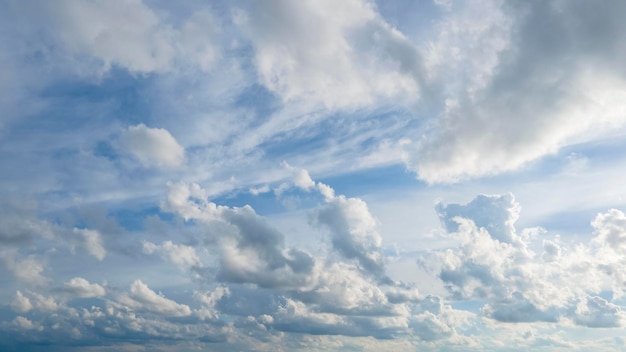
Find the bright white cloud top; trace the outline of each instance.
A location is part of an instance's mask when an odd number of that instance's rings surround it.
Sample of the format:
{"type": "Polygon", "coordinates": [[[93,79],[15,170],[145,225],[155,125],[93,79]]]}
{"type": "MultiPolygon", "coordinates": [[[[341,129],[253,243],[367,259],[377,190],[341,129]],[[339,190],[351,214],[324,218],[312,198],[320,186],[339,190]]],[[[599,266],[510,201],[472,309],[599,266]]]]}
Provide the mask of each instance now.
{"type": "Polygon", "coordinates": [[[625,1],[400,1],[351,0],[339,1],[202,1],[126,0],[0,1],[0,244],[0,351],[205,351],[418,350],[423,351],[624,350],[626,327],[626,156],[626,5],[625,1]]]}

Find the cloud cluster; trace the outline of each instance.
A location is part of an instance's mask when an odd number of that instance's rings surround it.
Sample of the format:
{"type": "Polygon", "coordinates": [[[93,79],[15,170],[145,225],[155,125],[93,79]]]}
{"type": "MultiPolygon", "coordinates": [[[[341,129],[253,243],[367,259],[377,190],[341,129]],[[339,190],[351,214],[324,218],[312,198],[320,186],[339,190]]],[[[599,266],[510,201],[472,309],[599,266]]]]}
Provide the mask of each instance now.
{"type": "Polygon", "coordinates": [[[123,150],[134,157],[143,165],[147,167],[176,167],[182,165],[185,159],[184,148],[180,146],[176,140],[167,130],[160,128],[150,128],[143,124],[134,126],[130,126],[120,135],[120,145],[123,150]]]}
{"type": "Polygon", "coordinates": [[[596,235],[586,244],[567,246],[559,238],[542,240],[543,244],[541,251],[535,252],[538,231],[522,231],[522,236],[516,233],[514,223],[519,215],[519,207],[511,194],[500,196],[479,196],[466,205],[453,204],[436,206],[442,222],[460,244],[458,248],[433,252],[419,261],[431,269],[445,284],[453,298],[459,300],[483,300],[487,302],[481,311],[483,315],[504,322],[545,322],[572,321],[576,324],[591,327],[623,327],[623,314],[621,307],[600,296],[609,292],[614,301],[624,296],[622,268],[626,264],[621,254],[619,239],[626,231],[623,212],[615,209],[599,214],[592,223],[596,235]]]}
{"type": "Polygon", "coordinates": [[[471,177],[496,174],[516,169],[547,154],[556,152],[560,147],[577,141],[593,139],[599,132],[624,125],[624,95],[626,84],[623,68],[620,63],[624,59],[626,39],[624,23],[618,14],[626,10],[620,1],[607,1],[596,7],[582,1],[557,3],[502,1],[491,2],[471,1],[451,14],[429,56],[433,72],[441,72],[442,79],[454,75],[463,79],[448,80],[444,111],[433,124],[433,128],[418,145],[408,165],[424,180],[430,182],[454,182],[471,177]]]}

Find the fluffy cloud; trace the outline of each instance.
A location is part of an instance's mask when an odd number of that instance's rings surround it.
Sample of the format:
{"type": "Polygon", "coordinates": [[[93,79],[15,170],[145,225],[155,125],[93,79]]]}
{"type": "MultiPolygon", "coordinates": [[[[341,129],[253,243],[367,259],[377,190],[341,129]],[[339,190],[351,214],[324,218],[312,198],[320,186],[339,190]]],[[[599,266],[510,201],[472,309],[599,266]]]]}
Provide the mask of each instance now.
{"type": "Polygon", "coordinates": [[[18,290],[14,299],[11,305],[12,309],[17,312],[21,313],[25,313],[33,309],[46,312],[52,312],[56,311],[59,307],[59,303],[52,297],[46,297],[42,295],[32,291],[28,291],[26,295],[18,290]]]}
{"type": "Polygon", "coordinates": [[[450,80],[444,111],[434,124],[433,130],[420,142],[409,164],[418,174],[420,178],[429,182],[454,182],[470,177],[494,174],[515,169],[546,154],[553,153],[564,145],[577,141],[595,138],[599,132],[624,124],[624,97],[626,85],[621,64],[626,54],[621,48],[626,44],[626,31],[622,19],[615,14],[625,11],[624,4],[620,2],[605,2],[593,9],[583,1],[556,3],[503,1],[499,2],[476,2],[486,11],[470,11],[474,3],[465,4],[442,29],[442,45],[455,51],[455,55],[443,55],[437,64],[447,68],[466,80],[450,80]],[[588,15],[591,10],[596,14],[593,18],[588,15]],[[601,21],[604,25],[596,26],[597,21],[601,21]]]}
{"type": "Polygon", "coordinates": [[[606,301],[605,299],[595,296],[597,297],[583,297],[576,306],[574,314],[574,319],[577,324],[592,327],[623,327],[625,315],[622,311],[621,307],[606,301]]]}
{"type": "Polygon", "coordinates": [[[245,283],[255,283],[263,287],[297,287],[306,283],[315,263],[314,258],[306,252],[298,249],[285,247],[283,234],[271,226],[249,206],[239,207],[233,207],[219,206],[207,200],[205,192],[197,185],[177,184],[171,184],[168,202],[164,207],[176,212],[186,219],[198,220],[219,227],[222,231],[219,235],[219,239],[221,248],[218,278],[223,281],[245,283]]]}
{"type": "Polygon", "coordinates": [[[219,30],[219,24],[212,14],[206,9],[197,12],[182,22],[181,26],[176,28],[162,20],[159,13],[139,0],[128,1],[121,3],[105,1],[80,2],[69,0],[65,0],[52,4],[46,4],[44,17],[58,41],[66,47],[69,52],[79,56],[86,55],[101,62],[105,71],[112,66],[118,66],[137,73],[164,72],[170,71],[182,64],[189,64],[204,70],[210,70],[220,53],[215,38],[219,30]]]}
{"type": "Polygon", "coordinates": [[[590,327],[623,326],[621,307],[595,295],[608,291],[615,297],[622,297],[624,293],[624,284],[623,268],[626,263],[621,254],[620,237],[626,230],[624,214],[620,211],[613,209],[606,213],[598,215],[592,223],[595,229],[595,236],[588,243],[567,247],[558,238],[554,240],[543,239],[543,251],[539,253],[532,252],[534,237],[518,236],[513,225],[519,214],[519,208],[510,194],[502,196],[479,196],[467,205],[437,205],[438,210],[444,224],[460,242],[459,248],[433,252],[422,259],[422,263],[434,270],[456,300],[479,299],[488,302],[481,310],[483,315],[504,322],[533,322],[537,321],[556,322],[566,318],[571,319],[577,324],[590,327]]]}
{"type": "Polygon", "coordinates": [[[448,232],[457,232],[459,224],[455,219],[458,217],[472,220],[476,226],[484,228],[489,232],[490,236],[502,242],[509,243],[515,243],[519,241],[514,225],[519,216],[520,209],[519,205],[515,200],[512,194],[498,196],[480,195],[466,205],[450,204],[445,206],[441,203],[437,204],[436,209],[439,216],[445,227],[448,232]]]}
{"type": "Polygon", "coordinates": [[[81,298],[90,297],[99,297],[104,296],[106,292],[104,288],[100,285],[95,283],[93,285],[83,278],[77,277],[72,279],[64,284],[63,288],[67,291],[78,297],[83,297],[81,298]]]}
{"type": "Polygon", "coordinates": [[[190,307],[184,304],[180,304],[161,295],[156,293],[140,280],[135,280],[132,284],[130,290],[130,295],[121,295],[118,300],[118,303],[122,305],[122,307],[126,306],[137,309],[165,316],[176,317],[182,317],[191,315],[191,311],[190,307]]]}
{"type": "Polygon", "coordinates": [[[182,165],[185,159],[184,148],[180,146],[176,140],[167,130],[160,128],[150,128],[143,124],[134,126],[130,126],[120,135],[120,144],[124,151],[130,154],[146,167],[176,167],[182,165]]]}
{"type": "Polygon", "coordinates": [[[382,256],[380,251],[382,239],[377,230],[377,222],[371,214],[365,202],[357,198],[349,198],[342,195],[333,198],[328,204],[317,211],[315,219],[317,223],[328,228],[331,234],[333,248],[343,256],[349,259],[356,259],[365,270],[379,276],[384,275],[384,266],[382,256]]]}
{"type": "Polygon", "coordinates": [[[278,94],[286,101],[315,102],[330,108],[356,107],[360,105],[371,104],[378,99],[392,97],[407,101],[413,100],[419,91],[423,75],[420,55],[412,43],[402,34],[386,23],[370,2],[358,0],[345,1],[340,4],[330,1],[305,1],[295,4],[289,1],[270,0],[255,3],[253,9],[239,12],[235,20],[250,38],[255,49],[255,61],[261,83],[278,94]]]}
{"type": "MultiPolygon", "coordinates": [[[[384,265],[381,252],[382,238],[377,230],[378,222],[370,212],[366,203],[358,198],[349,198],[342,195],[335,195],[335,191],[329,186],[320,182],[313,181],[307,170],[293,167],[283,163],[292,173],[293,185],[298,188],[307,191],[315,188],[324,198],[326,204],[318,208],[313,217],[314,223],[329,230],[333,247],[339,254],[348,259],[355,259],[365,271],[369,272],[382,279],[388,280],[384,273],[384,265]]],[[[279,189],[284,189],[288,184],[282,184],[279,189]]]]}
{"type": "Polygon", "coordinates": [[[218,318],[218,310],[216,307],[217,303],[224,297],[230,295],[230,290],[226,287],[220,286],[210,292],[204,292],[194,291],[194,298],[195,298],[202,303],[202,307],[194,312],[202,319],[214,319],[218,318]]]}
{"type": "Polygon", "coordinates": [[[192,266],[200,266],[201,262],[199,257],[196,252],[194,247],[183,245],[174,244],[172,241],[166,241],[159,245],[146,241],[143,244],[143,252],[148,254],[159,253],[162,257],[167,259],[182,269],[192,266]]]}
{"type": "Polygon", "coordinates": [[[103,244],[101,234],[97,230],[83,229],[74,228],[73,231],[74,233],[79,235],[83,238],[84,242],[84,246],[87,251],[93,256],[99,260],[102,261],[106,255],[106,250],[103,244]]]}
{"type": "Polygon", "coordinates": [[[22,258],[16,258],[19,256],[13,251],[0,251],[0,258],[6,268],[17,278],[22,281],[40,286],[45,286],[50,280],[42,275],[45,269],[42,260],[36,256],[32,255],[22,258]]]}

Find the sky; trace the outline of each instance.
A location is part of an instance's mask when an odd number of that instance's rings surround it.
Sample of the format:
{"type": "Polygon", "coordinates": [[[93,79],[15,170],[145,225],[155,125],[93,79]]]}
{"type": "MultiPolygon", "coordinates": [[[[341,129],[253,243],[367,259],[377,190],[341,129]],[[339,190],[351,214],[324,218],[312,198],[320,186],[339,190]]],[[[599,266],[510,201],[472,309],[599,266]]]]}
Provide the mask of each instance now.
{"type": "Polygon", "coordinates": [[[626,349],[626,69],[626,1],[416,0],[254,0],[212,1],[186,0],[0,0],[0,351],[352,351],[618,351],[626,349]]]}

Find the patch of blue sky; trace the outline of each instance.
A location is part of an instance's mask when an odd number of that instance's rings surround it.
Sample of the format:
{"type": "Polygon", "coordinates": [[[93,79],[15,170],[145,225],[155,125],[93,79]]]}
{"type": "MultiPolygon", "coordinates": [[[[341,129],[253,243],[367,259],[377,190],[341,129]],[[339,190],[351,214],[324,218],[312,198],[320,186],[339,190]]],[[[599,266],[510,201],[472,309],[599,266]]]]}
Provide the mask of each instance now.
{"type": "Polygon", "coordinates": [[[383,18],[391,25],[407,36],[411,37],[416,43],[423,44],[433,36],[433,23],[439,20],[445,12],[445,7],[436,5],[436,1],[426,0],[399,1],[377,0],[376,5],[377,9],[383,18]]]}
{"type": "Polygon", "coordinates": [[[427,186],[424,182],[417,179],[414,173],[408,171],[403,164],[394,164],[392,165],[361,170],[329,177],[322,177],[318,180],[327,184],[334,188],[337,194],[343,194],[349,197],[353,197],[365,195],[369,193],[394,190],[409,188],[413,191],[420,188],[426,188],[427,186]]]}
{"type": "Polygon", "coordinates": [[[257,127],[267,120],[274,113],[280,109],[282,103],[278,96],[260,84],[252,84],[241,91],[235,99],[234,105],[238,107],[249,108],[255,112],[256,118],[253,122],[250,127],[257,127]]]}
{"type": "Polygon", "coordinates": [[[349,155],[356,154],[360,155],[378,146],[379,142],[385,138],[394,140],[399,134],[400,129],[405,132],[416,129],[420,122],[416,120],[401,110],[380,110],[372,112],[360,111],[349,113],[338,113],[318,123],[315,127],[305,126],[276,135],[275,137],[259,146],[263,151],[265,156],[269,158],[285,158],[289,163],[289,158],[314,153],[322,154],[331,149],[336,153],[349,155]]]}
{"type": "Polygon", "coordinates": [[[157,216],[162,221],[172,223],[175,219],[175,215],[170,213],[164,212],[157,206],[150,206],[134,209],[126,207],[110,211],[108,215],[115,219],[119,225],[130,231],[141,231],[145,230],[145,220],[151,216],[157,216]]]}
{"type": "Polygon", "coordinates": [[[216,197],[211,200],[217,204],[232,207],[242,207],[248,205],[252,207],[256,213],[262,216],[267,216],[279,214],[294,210],[294,208],[303,209],[311,208],[323,202],[323,198],[316,192],[307,192],[295,188],[284,190],[278,198],[273,190],[255,195],[251,193],[248,189],[239,189],[216,197]]]}
{"type": "Polygon", "coordinates": [[[480,300],[468,300],[466,301],[454,301],[450,302],[451,307],[455,309],[467,311],[474,313],[480,313],[481,308],[483,308],[486,303],[486,301],[480,300]]]}

